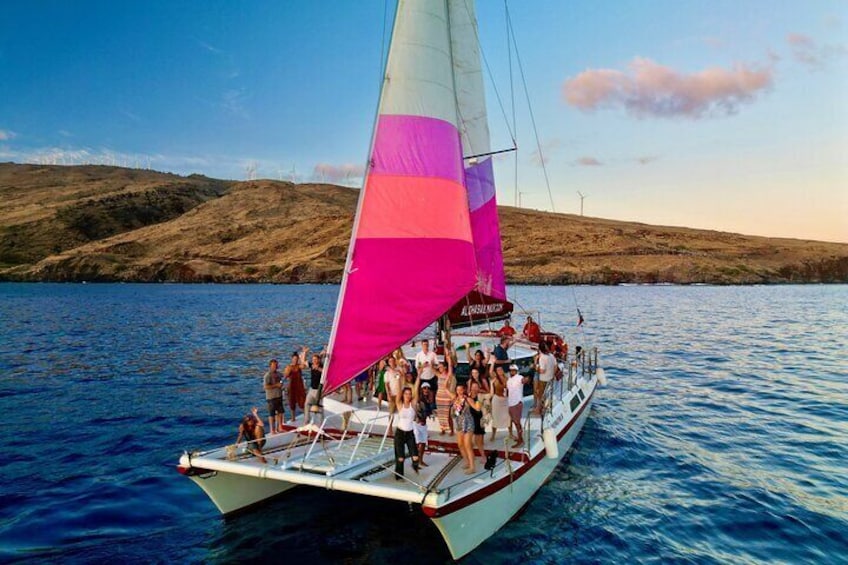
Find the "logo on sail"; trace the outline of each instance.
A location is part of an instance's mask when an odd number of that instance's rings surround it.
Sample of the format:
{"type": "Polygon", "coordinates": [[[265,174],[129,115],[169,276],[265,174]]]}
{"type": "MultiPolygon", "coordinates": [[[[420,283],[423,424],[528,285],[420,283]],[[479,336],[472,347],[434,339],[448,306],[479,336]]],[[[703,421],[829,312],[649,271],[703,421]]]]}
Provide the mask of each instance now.
{"type": "Polygon", "coordinates": [[[493,303],[491,304],[472,304],[463,306],[461,312],[461,316],[467,317],[470,316],[489,316],[499,314],[504,311],[505,303],[493,303]]]}

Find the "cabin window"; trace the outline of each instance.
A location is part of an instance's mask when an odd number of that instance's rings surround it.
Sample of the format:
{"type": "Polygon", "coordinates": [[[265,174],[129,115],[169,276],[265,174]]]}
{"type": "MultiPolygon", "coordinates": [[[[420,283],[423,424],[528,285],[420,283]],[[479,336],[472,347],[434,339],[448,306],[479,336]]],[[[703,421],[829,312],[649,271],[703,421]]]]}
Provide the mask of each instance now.
{"type": "Polygon", "coordinates": [[[580,399],[576,396],[573,396],[570,401],[570,406],[572,413],[576,410],[580,403],[580,399]]]}

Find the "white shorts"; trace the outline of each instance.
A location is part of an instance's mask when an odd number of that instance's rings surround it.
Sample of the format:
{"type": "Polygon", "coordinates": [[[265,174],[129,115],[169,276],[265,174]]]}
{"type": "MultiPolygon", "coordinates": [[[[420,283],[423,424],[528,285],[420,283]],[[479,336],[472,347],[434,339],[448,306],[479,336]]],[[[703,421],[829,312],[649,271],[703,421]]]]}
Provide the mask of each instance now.
{"type": "Polygon", "coordinates": [[[428,440],[428,429],[427,425],[422,425],[414,421],[413,426],[413,430],[416,444],[422,443],[426,444],[428,440]]]}

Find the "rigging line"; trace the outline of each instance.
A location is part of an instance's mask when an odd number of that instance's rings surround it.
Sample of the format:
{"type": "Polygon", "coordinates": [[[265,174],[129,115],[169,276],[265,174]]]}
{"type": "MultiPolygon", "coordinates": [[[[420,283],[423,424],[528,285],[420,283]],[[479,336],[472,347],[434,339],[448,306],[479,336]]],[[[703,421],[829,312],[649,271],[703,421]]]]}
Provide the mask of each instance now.
{"type": "MultiPolygon", "coordinates": [[[[521,78],[529,113],[539,154],[540,160],[551,205],[552,212],[556,212],[555,206],[553,198],[548,174],[543,154],[532,106],[530,102],[529,93],[517,43],[513,32],[512,37],[516,55],[516,59],[521,78]]],[[[507,18],[511,21],[508,11],[507,18]]]]}
{"type": "MultiPolygon", "coordinates": [[[[505,19],[506,27],[506,36],[508,60],[510,94],[512,117],[512,126],[517,136],[517,126],[516,111],[514,89],[514,80],[512,62],[512,44],[510,38],[512,33],[511,28],[511,22],[508,16],[508,9],[507,0],[504,0],[505,19]]],[[[519,163],[517,151],[514,157],[514,207],[518,207],[518,165],[519,163]]]]}
{"type": "Polygon", "coordinates": [[[385,69],[387,62],[385,55],[386,45],[386,36],[388,12],[388,0],[384,0],[384,7],[383,22],[381,43],[380,66],[380,75],[379,82],[382,89],[382,83],[385,76],[385,69]]]}
{"type": "Polygon", "coordinates": [[[480,41],[479,34],[476,23],[476,18],[473,18],[467,0],[463,0],[463,4],[469,17],[469,20],[473,22],[472,28],[474,32],[474,36],[482,59],[491,82],[500,109],[508,130],[513,146],[517,148],[515,131],[511,127],[501,97],[494,80],[494,76],[480,41]]]}
{"type": "MultiPolygon", "coordinates": [[[[515,98],[514,87],[514,79],[512,61],[512,45],[514,41],[511,20],[509,17],[508,0],[504,0],[504,6],[506,29],[506,36],[508,59],[510,92],[513,126],[517,136],[517,122],[515,98]]],[[[514,207],[518,209],[519,197],[519,156],[517,150],[514,156],[513,176],[514,186],[514,207]]],[[[513,294],[517,299],[518,293],[517,287],[513,294]]]]}

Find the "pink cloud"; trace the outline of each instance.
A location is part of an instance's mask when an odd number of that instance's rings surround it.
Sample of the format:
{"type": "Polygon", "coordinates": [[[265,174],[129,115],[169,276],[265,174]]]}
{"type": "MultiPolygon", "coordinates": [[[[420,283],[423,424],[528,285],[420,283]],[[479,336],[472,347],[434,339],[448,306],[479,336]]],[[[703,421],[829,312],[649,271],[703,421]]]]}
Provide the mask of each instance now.
{"type": "Polygon", "coordinates": [[[628,113],[637,117],[685,117],[695,119],[706,116],[735,114],[741,104],[752,102],[758,94],[772,85],[772,69],[759,69],[741,64],[729,69],[714,67],[690,74],[685,74],[645,58],[636,58],[629,64],[627,73],[613,69],[593,69],[587,70],[566,81],[562,92],[567,103],[584,111],[592,111],[601,108],[623,107],[628,113]]]}
{"type": "Polygon", "coordinates": [[[585,166],[601,166],[604,164],[594,157],[584,156],[574,161],[574,165],[585,166]]]}
{"type": "Polygon", "coordinates": [[[792,48],[794,58],[799,62],[808,66],[814,69],[821,69],[827,61],[831,59],[845,54],[846,50],[844,46],[840,45],[819,45],[811,38],[805,35],[796,33],[789,33],[786,37],[786,41],[792,48]]]}
{"type": "Polygon", "coordinates": [[[786,39],[787,43],[794,46],[811,46],[815,45],[812,39],[805,35],[796,33],[788,33],[786,39]]]}
{"type": "Polygon", "coordinates": [[[335,165],[327,163],[317,163],[313,170],[313,179],[324,182],[343,183],[351,183],[362,178],[364,174],[364,166],[351,164],[335,165]]]}

